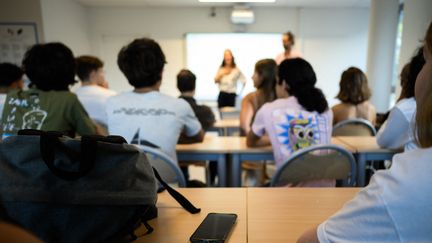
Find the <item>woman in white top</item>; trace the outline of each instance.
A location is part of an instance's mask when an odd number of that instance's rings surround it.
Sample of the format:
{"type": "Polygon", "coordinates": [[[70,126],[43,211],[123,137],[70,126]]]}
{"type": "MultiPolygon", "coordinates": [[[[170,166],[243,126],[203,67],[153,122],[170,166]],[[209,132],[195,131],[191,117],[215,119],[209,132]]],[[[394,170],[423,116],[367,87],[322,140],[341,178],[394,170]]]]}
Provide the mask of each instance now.
{"type": "Polygon", "coordinates": [[[431,204],[432,198],[431,188],[432,180],[432,95],[432,22],[428,29],[424,51],[426,62],[418,76],[415,87],[415,98],[417,103],[416,126],[416,138],[421,149],[411,150],[393,157],[393,166],[388,170],[381,170],[374,174],[369,185],[358,193],[354,199],[344,205],[342,209],[317,227],[307,231],[297,242],[421,242],[432,242],[432,228],[431,224],[432,214],[432,208],[431,204]]]}
{"type": "Polygon", "coordinates": [[[397,103],[391,110],[388,118],[382,126],[377,135],[377,142],[380,147],[393,149],[404,148],[405,150],[409,150],[417,148],[417,145],[413,136],[414,119],[416,107],[416,102],[414,96],[414,89],[417,76],[425,62],[423,55],[423,48],[419,48],[415,55],[408,64],[405,65],[401,73],[401,83],[402,91],[397,103]]]}
{"type": "Polygon", "coordinates": [[[233,56],[231,50],[228,49],[224,51],[224,58],[222,63],[215,77],[215,83],[219,85],[220,92],[218,98],[218,108],[229,106],[230,107],[234,107],[237,94],[237,83],[240,81],[242,84],[242,91],[246,83],[246,79],[242,72],[237,67],[233,56]]]}

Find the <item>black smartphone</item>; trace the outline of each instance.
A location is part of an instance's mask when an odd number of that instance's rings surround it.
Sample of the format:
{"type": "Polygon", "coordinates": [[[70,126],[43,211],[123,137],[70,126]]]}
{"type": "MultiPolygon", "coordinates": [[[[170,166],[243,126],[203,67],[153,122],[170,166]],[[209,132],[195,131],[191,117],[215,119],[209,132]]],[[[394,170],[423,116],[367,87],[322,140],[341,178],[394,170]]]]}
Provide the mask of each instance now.
{"type": "Polygon", "coordinates": [[[213,213],[209,213],[190,238],[191,243],[205,243],[209,242],[216,243],[220,243],[225,242],[237,218],[237,214],[213,213]]]}

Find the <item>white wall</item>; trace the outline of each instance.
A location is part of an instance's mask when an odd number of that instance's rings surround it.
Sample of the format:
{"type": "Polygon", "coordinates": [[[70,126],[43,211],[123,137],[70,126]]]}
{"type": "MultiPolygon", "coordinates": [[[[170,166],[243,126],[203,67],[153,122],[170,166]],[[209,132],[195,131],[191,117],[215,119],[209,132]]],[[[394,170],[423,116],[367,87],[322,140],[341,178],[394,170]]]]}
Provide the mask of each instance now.
{"type": "Polygon", "coordinates": [[[44,34],[46,42],[60,41],[70,47],[75,55],[89,54],[92,53],[88,35],[88,27],[89,23],[88,18],[88,12],[87,8],[72,0],[41,0],[42,13],[44,28],[44,34]]]}
{"type": "Polygon", "coordinates": [[[304,58],[310,62],[314,68],[318,79],[317,86],[322,89],[328,100],[331,106],[339,102],[334,98],[337,94],[339,90],[339,83],[342,72],[351,66],[357,67],[365,72],[366,67],[367,49],[368,21],[369,10],[362,8],[357,9],[343,8],[338,9],[300,9],[300,20],[299,33],[301,37],[301,51],[303,52],[304,58]]]}
{"type": "Polygon", "coordinates": [[[39,0],[30,0],[32,1],[24,0],[1,0],[0,7],[0,22],[5,22],[9,23],[14,22],[27,22],[36,23],[36,27],[37,29],[39,42],[43,42],[44,39],[43,34],[43,27],[41,9],[41,4],[39,0]]]}
{"type": "MultiPolygon", "coordinates": [[[[186,66],[184,34],[190,32],[219,33],[235,31],[235,27],[229,21],[231,8],[216,8],[216,17],[210,17],[210,8],[133,8],[91,7],[89,10],[89,26],[90,40],[93,53],[103,58],[106,64],[106,73],[112,88],[118,90],[130,90],[126,80],[119,71],[116,64],[116,56],[120,48],[134,38],[146,36],[156,39],[161,45],[167,57],[168,63],[165,68],[161,91],[173,95],[178,95],[175,85],[175,77],[178,71],[186,66]]],[[[297,42],[296,47],[302,51],[305,58],[311,62],[315,69],[319,80],[318,84],[329,98],[334,97],[338,90],[338,84],[341,72],[348,67],[353,65],[365,70],[367,47],[368,8],[310,9],[284,8],[260,8],[255,10],[256,22],[246,28],[246,32],[257,33],[276,33],[291,30],[297,35],[297,42]]]]}

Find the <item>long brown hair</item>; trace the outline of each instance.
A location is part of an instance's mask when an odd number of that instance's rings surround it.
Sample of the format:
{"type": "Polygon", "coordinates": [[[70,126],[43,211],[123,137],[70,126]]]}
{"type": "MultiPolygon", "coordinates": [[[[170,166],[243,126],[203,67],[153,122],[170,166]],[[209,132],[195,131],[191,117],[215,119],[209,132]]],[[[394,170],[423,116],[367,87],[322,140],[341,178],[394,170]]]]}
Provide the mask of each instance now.
{"type": "Polygon", "coordinates": [[[340,89],[338,94],[336,97],[344,103],[348,103],[356,105],[361,103],[369,99],[371,95],[371,92],[369,88],[367,78],[365,74],[359,69],[355,67],[350,67],[342,73],[341,78],[340,85],[340,89]]]}
{"type": "Polygon", "coordinates": [[[276,62],[272,59],[263,59],[258,61],[255,66],[255,70],[259,75],[262,79],[262,81],[258,87],[257,86],[257,91],[259,95],[258,100],[259,105],[269,102],[273,101],[276,97],[275,87],[277,74],[277,66],[276,62]]]}
{"type": "MultiPolygon", "coordinates": [[[[419,145],[424,148],[432,147],[432,97],[431,92],[432,84],[426,86],[430,89],[427,92],[427,96],[425,100],[421,106],[417,105],[416,122],[416,128],[417,134],[416,138],[419,145]]],[[[425,39],[425,46],[427,46],[427,50],[429,51],[429,55],[432,56],[432,22],[431,22],[427,31],[425,39]]],[[[428,65],[432,65],[432,61],[428,59],[423,67],[424,69],[428,65]]],[[[432,73],[427,77],[428,82],[432,83],[432,73]]]]}

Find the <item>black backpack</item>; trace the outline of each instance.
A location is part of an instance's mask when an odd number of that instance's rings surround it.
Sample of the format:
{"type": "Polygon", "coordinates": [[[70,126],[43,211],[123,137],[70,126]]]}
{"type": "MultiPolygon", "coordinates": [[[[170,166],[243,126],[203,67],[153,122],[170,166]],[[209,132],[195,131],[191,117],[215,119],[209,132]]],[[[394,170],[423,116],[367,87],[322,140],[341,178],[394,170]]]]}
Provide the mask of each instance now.
{"type": "Polygon", "coordinates": [[[135,229],[142,224],[147,228],[147,234],[153,231],[147,221],[157,216],[156,202],[157,198],[157,178],[167,191],[190,213],[199,213],[200,209],[195,208],[187,199],[163,182],[157,172],[151,166],[145,155],[141,153],[132,145],[127,144],[123,137],[115,136],[84,136],[79,139],[64,137],[60,132],[45,132],[34,130],[21,130],[18,136],[9,137],[0,143],[0,194],[3,220],[11,221],[32,232],[41,239],[47,242],[117,242],[136,240],[135,229]]]}

